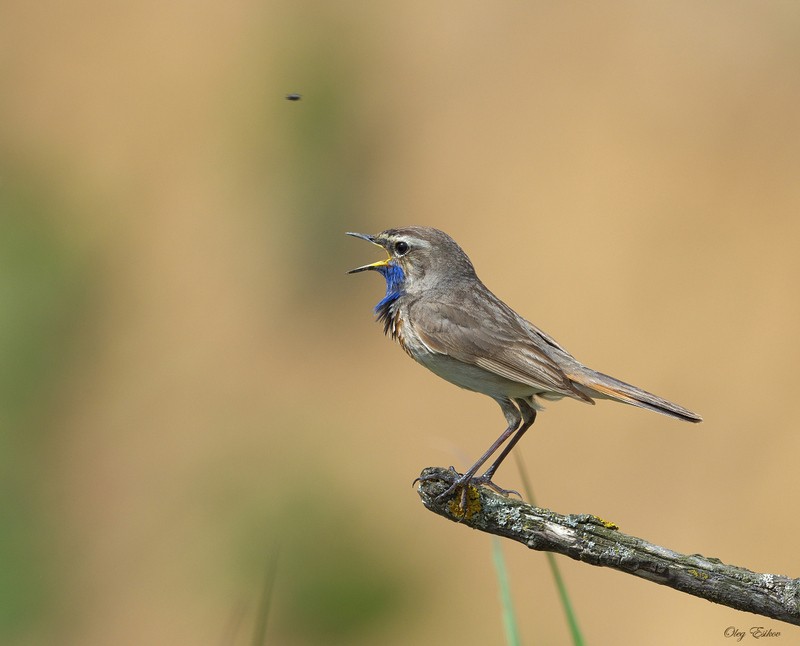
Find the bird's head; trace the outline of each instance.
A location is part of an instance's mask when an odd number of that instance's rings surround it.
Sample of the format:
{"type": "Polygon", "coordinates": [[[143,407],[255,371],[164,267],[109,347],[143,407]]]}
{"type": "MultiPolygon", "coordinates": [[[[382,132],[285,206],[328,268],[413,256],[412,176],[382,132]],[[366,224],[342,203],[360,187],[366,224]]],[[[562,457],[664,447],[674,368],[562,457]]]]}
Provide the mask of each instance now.
{"type": "Polygon", "coordinates": [[[446,288],[454,282],[475,275],[474,269],[468,257],[453,239],[445,233],[433,228],[412,226],[403,228],[389,229],[375,235],[348,232],[349,235],[363,239],[383,248],[389,256],[385,259],[353,269],[349,273],[373,270],[380,272],[387,281],[387,299],[392,295],[398,296],[404,293],[413,293],[434,288],[446,288]]]}

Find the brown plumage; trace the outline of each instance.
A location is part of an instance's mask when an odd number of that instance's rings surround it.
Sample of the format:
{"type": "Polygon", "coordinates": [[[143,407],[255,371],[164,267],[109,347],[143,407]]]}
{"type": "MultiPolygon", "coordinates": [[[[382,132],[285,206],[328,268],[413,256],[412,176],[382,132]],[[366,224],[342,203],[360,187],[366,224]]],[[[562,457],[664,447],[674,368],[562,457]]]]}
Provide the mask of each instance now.
{"type": "Polygon", "coordinates": [[[480,459],[462,476],[455,478],[447,494],[468,483],[485,484],[501,491],[490,480],[499,465],[534,420],[541,400],[555,400],[566,397],[593,404],[595,398],[607,398],[691,422],[701,422],[700,416],[663,398],[584,366],[549,336],[519,315],[490,291],[479,279],[470,260],[460,247],[444,232],[428,227],[407,227],[387,230],[377,235],[351,234],[383,247],[390,256],[386,259],[351,271],[378,270],[388,282],[386,295],[376,308],[377,317],[384,323],[384,331],[398,341],[410,356],[439,376],[461,387],[488,395],[498,402],[508,422],[507,429],[480,459]],[[476,478],[477,471],[508,438],[510,442],[483,475],[476,478]]]}

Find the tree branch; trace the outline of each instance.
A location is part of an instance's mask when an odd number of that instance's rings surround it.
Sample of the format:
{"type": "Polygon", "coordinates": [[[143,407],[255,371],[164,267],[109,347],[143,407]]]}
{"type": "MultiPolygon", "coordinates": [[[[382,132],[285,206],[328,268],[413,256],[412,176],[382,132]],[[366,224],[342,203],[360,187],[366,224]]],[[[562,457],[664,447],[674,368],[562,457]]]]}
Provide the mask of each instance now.
{"type": "Polygon", "coordinates": [[[446,518],[478,530],[515,540],[535,550],[555,552],[593,565],[609,567],[729,607],[800,625],[800,580],[779,575],[755,573],[743,568],[724,564],[718,559],[695,554],[685,555],[620,532],[615,525],[589,514],[562,515],[532,506],[522,501],[502,496],[484,487],[469,487],[466,514],[461,510],[461,492],[441,503],[436,503],[436,497],[444,492],[452,481],[452,471],[431,466],[422,471],[418,492],[424,505],[430,510],[446,518]]]}

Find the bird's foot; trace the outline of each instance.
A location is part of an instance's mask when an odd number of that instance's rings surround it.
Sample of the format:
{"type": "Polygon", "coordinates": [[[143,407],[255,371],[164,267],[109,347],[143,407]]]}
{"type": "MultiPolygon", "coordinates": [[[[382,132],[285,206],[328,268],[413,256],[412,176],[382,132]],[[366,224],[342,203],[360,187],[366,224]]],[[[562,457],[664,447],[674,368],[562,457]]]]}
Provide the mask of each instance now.
{"type": "Polygon", "coordinates": [[[435,502],[442,504],[458,487],[466,482],[463,475],[458,472],[452,464],[447,471],[439,471],[434,474],[421,475],[413,480],[412,486],[419,482],[439,481],[443,481],[451,485],[446,491],[436,497],[435,502]]]}
{"type": "Polygon", "coordinates": [[[470,495],[470,488],[473,478],[460,473],[451,465],[447,471],[438,470],[435,474],[422,475],[414,480],[414,485],[418,482],[443,481],[450,486],[435,498],[434,502],[439,505],[443,505],[450,500],[451,511],[454,515],[459,516],[463,519],[472,515],[475,511],[470,511],[470,499],[477,501],[477,493],[472,486],[472,495],[470,495]],[[455,499],[451,500],[460,488],[459,504],[455,499]]]}
{"type": "Polygon", "coordinates": [[[522,499],[522,496],[517,490],[505,489],[492,482],[490,474],[483,474],[485,475],[473,477],[471,481],[472,484],[477,485],[486,486],[499,494],[507,497],[513,494],[522,499]]]}
{"type": "Polygon", "coordinates": [[[437,504],[442,505],[450,501],[452,512],[463,519],[471,516],[478,510],[474,508],[479,505],[479,498],[476,486],[485,486],[502,495],[507,496],[513,494],[522,497],[517,491],[504,489],[495,484],[491,479],[491,474],[487,473],[481,476],[471,476],[467,474],[460,474],[452,465],[447,471],[421,476],[415,479],[414,483],[434,480],[443,481],[449,485],[447,489],[434,499],[437,504]],[[458,502],[456,502],[455,495],[459,490],[458,502]]]}

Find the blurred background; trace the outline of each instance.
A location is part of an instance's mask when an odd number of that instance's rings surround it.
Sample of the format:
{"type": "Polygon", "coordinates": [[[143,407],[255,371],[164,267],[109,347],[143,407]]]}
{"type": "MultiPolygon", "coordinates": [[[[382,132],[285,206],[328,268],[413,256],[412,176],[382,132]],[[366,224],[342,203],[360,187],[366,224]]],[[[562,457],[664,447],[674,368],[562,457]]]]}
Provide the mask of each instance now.
{"type": "MultiPolygon", "coordinates": [[[[800,4],[785,2],[558,3],[221,1],[108,3],[5,0],[0,12],[0,644],[250,644],[272,591],[265,636],[273,644],[503,643],[503,631],[489,538],[424,511],[410,483],[424,466],[468,466],[504,428],[495,403],[440,381],[384,338],[371,310],[385,290],[378,275],[345,276],[346,269],[382,258],[380,251],[343,233],[414,224],[442,227],[465,248],[487,286],[587,364],[701,412],[707,421],[696,427],[621,405],[552,403],[520,446],[540,504],[563,513],[592,512],[658,544],[766,572],[798,576],[798,383],[800,308],[800,4]]],[[[797,639],[798,628],[724,608],[622,574],[559,559],[588,643],[708,644],[729,627],[765,626],[797,639]]],[[[504,547],[524,642],[565,644],[568,632],[543,555],[508,542],[504,547]]],[[[512,459],[496,479],[506,487],[521,485],[512,459]]]]}

